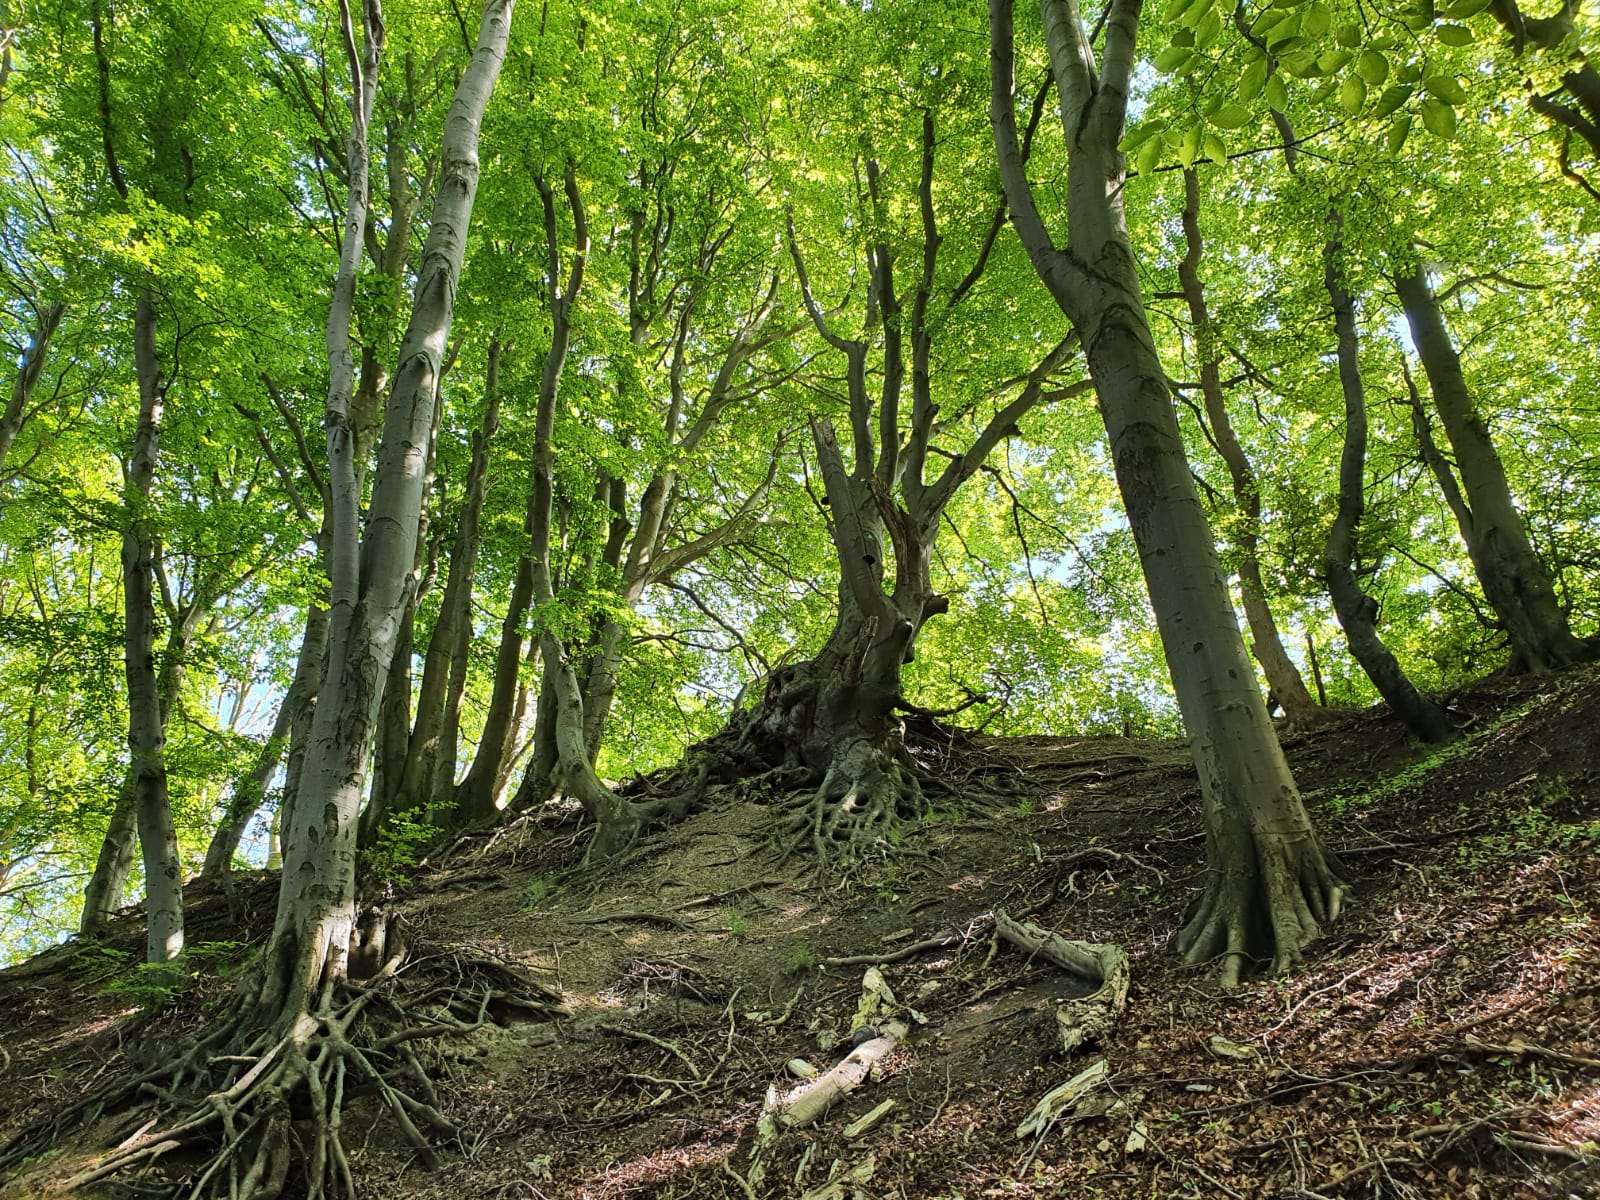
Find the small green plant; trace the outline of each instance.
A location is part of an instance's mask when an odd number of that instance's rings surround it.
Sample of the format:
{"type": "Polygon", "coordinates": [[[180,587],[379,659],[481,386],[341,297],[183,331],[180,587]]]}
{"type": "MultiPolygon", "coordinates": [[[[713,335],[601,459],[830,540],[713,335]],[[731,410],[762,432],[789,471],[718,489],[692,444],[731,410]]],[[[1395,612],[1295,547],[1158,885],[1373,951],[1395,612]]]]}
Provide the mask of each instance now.
{"type": "Polygon", "coordinates": [[[1034,810],[1035,806],[1035,802],[1034,798],[1024,796],[1017,803],[1016,810],[1019,816],[1029,816],[1034,810]]]}
{"type": "Polygon", "coordinates": [[[749,933],[749,921],[747,917],[741,910],[735,908],[727,910],[727,927],[730,934],[735,940],[744,940],[749,933]]]}
{"type": "Polygon", "coordinates": [[[547,875],[539,875],[530,879],[526,892],[524,908],[529,909],[536,908],[559,891],[559,884],[551,877],[547,875]]]}
{"type": "Polygon", "coordinates": [[[795,974],[805,974],[817,969],[817,958],[810,946],[802,944],[794,947],[790,952],[787,959],[789,970],[795,974]]]}
{"type": "Polygon", "coordinates": [[[424,813],[420,806],[391,814],[372,845],[362,855],[362,863],[371,879],[387,884],[399,881],[409,869],[416,866],[426,845],[437,835],[438,830],[431,824],[419,819],[424,813]]]}
{"type": "Polygon", "coordinates": [[[137,1006],[142,1012],[151,1013],[166,1008],[188,985],[192,977],[181,961],[137,964],[127,973],[108,982],[101,990],[103,994],[137,1006]]]}

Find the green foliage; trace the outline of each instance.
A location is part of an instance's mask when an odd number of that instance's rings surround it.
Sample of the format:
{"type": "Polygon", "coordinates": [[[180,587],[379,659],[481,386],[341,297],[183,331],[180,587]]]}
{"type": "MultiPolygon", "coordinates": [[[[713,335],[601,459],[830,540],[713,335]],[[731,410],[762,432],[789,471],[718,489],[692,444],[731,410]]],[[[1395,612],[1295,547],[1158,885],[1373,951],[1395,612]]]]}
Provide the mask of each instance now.
{"type": "Polygon", "coordinates": [[[537,908],[560,891],[560,885],[553,877],[546,875],[537,875],[530,879],[526,889],[523,908],[530,910],[537,908]]]}
{"type": "Polygon", "coordinates": [[[424,811],[419,807],[389,814],[372,845],[361,852],[361,865],[369,880],[386,886],[400,882],[409,870],[415,867],[428,844],[438,836],[438,828],[425,820],[424,811]]]}

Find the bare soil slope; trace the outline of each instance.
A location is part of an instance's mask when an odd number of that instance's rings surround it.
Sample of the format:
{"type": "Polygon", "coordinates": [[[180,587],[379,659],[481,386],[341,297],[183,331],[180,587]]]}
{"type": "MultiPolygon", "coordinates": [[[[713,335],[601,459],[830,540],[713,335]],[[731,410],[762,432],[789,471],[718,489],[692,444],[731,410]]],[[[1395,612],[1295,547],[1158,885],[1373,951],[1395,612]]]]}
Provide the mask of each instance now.
{"type": "MultiPolygon", "coordinates": [[[[1591,670],[1538,680],[1484,681],[1452,699],[1470,721],[1467,739],[1424,757],[1381,710],[1350,715],[1286,743],[1321,830],[1358,886],[1352,905],[1295,976],[1223,994],[1174,966],[1164,946],[1200,885],[1198,788],[1181,744],[1120,739],[991,739],[953,731],[924,731],[919,752],[952,786],[935,815],[847,876],[812,877],[806,856],[781,857],[770,796],[725,788],[712,806],[599,872],[579,869],[584,837],[559,814],[460,843],[397,886],[388,904],[404,914],[413,975],[476,1033],[415,1044],[443,1111],[468,1133],[433,1172],[422,1171],[373,1096],[356,1099],[347,1134],[361,1197],[978,1197],[982,1196],[1587,1197],[1600,1192],[1600,677],[1591,670]],[[786,1064],[800,1057],[825,1071],[847,1053],[872,958],[911,1034],[820,1125],[781,1133],[750,1182],[757,1123],[769,1091],[797,1086],[786,1064]],[[1122,945],[1133,962],[1128,1009],[1102,1043],[1067,1058],[1056,1043],[1054,1007],[1085,984],[992,938],[997,908],[1077,939],[1122,945]],[[1043,1095],[1103,1057],[1106,1079],[1037,1135],[1015,1132],[1043,1095]],[[846,1127],[889,1099],[895,1103],[873,1128],[849,1138],[846,1127]]],[[[275,882],[261,875],[199,899],[191,928],[197,976],[159,1007],[127,964],[143,942],[136,913],[105,944],[66,946],[0,975],[0,1135],[178,1047],[212,1012],[270,921],[275,882]]],[[[140,1124],[136,1114],[102,1113],[0,1183],[4,1197],[47,1195],[140,1124]]]]}

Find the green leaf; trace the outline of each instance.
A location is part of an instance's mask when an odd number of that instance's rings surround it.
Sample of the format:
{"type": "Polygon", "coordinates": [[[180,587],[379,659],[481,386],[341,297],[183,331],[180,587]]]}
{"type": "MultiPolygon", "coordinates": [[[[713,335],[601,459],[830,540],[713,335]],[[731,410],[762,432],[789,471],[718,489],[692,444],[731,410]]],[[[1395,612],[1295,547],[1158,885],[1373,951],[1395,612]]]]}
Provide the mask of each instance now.
{"type": "Polygon", "coordinates": [[[1179,28],[1172,34],[1171,45],[1183,47],[1193,47],[1195,42],[1195,36],[1192,30],[1185,28],[1179,28]]]}
{"type": "Polygon", "coordinates": [[[1179,156],[1180,162],[1185,169],[1191,168],[1198,157],[1202,138],[1202,128],[1197,125],[1188,129],[1185,133],[1179,148],[1179,156]]]}
{"type": "Polygon", "coordinates": [[[1162,21],[1169,24],[1178,20],[1196,0],[1171,0],[1162,14],[1162,21]]]}
{"type": "Polygon", "coordinates": [[[1321,74],[1333,74],[1343,69],[1351,60],[1353,56],[1351,52],[1347,50],[1330,49],[1322,53],[1318,58],[1318,66],[1321,74]]]}
{"type": "Polygon", "coordinates": [[[1197,47],[1202,48],[1209,47],[1221,33],[1223,26],[1222,18],[1214,8],[1208,8],[1204,16],[1195,27],[1195,42],[1197,47]]]}
{"type": "Polygon", "coordinates": [[[1292,15],[1281,10],[1267,9],[1258,15],[1250,27],[1251,32],[1258,37],[1262,37],[1287,19],[1292,15]]]}
{"type": "Polygon", "coordinates": [[[1457,116],[1453,107],[1439,99],[1428,97],[1421,102],[1421,113],[1424,125],[1429,132],[1442,139],[1452,139],[1455,135],[1457,124],[1457,116]]]}
{"type": "Polygon", "coordinates": [[[1196,2],[1188,6],[1182,14],[1181,24],[1194,29],[1206,16],[1215,13],[1213,0],[1196,0],[1196,2]]]}
{"type": "Polygon", "coordinates": [[[1221,164],[1226,162],[1227,157],[1226,146],[1222,138],[1214,132],[1207,131],[1204,136],[1202,145],[1206,157],[1215,163],[1221,164]]]}
{"type": "Polygon", "coordinates": [[[1249,104],[1260,94],[1267,78],[1268,64],[1267,59],[1261,59],[1246,68],[1234,88],[1235,99],[1241,104],[1249,104]]]}
{"type": "Polygon", "coordinates": [[[1177,46],[1170,46],[1157,56],[1154,62],[1154,66],[1157,71],[1166,74],[1177,73],[1193,56],[1193,52],[1188,48],[1177,46]]]}
{"type": "Polygon", "coordinates": [[[1154,171],[1160,160],[1164,147],[1163,138],[1152,138],[1141,146],[1136,158],[1136,167],[1140,175],[1148,175],[1154,171]]]}
{"type": "Polygon", "coordinates": [[[1305,79],[1315,77],[1321,73],[1319,69],[1316,57],[1303,51],[1298,51],[1280,58],[1280,64],[1284,70],[1296,78],[1305,79]]]}
{"type": "Polygon", "coordinates": [[[1410,99],[1413,93],[1414,89],[1411,85],[1401,84],[1389,87],[1382,94],[1375,108],[1373,116],[1380,119],[1387,117],[1396,111],[1410,99]]]}
{"type": "Polygon", "coordinates": [[[1353,49],[1361,46],[1365,39],[1364,31],[1361,26],[1354,24],[1340,25],[1335,32],[1335,37],[1338,44],[1344,47],[1353,49]]]}
{"type": "Polygon", "coordinates": [[[1356,71],[1367,85],[1376,86],[1383,84],[1389,75],[1389,63],[1381,52],[1368,48],[1357,58],[1356,71]]]}
{"type": "Polygon", "coordinates": [[[1252,121],[1252,115],[1249,109],[1237,103],[1226,103],[1220,107],[1218,111],[1210,116],[1211,123],[1222,130],[1233,130],[1241,128],[1252,121]]]}
{"type": "Polygon", "coordinates": [[[1282,77],[1274,73],[1267,80],[1264,88],[1265,96],[1269,105],[1281,111],[1287,108],[1288,102],[1287,88],[1282,77]]]}
{"type": "Polygon", "coordinates": [[[1364,106],[1367,94],[1367,85],[1358,73],[1346,76],[1340,86],[1339,93],[1339,102],[1342,109],[1348,114],[1353,116],[1359,113],[1364,106]]]}
{"type": "Polygon", "coordinates": [[[1161,126],[1153,122],[1146,122],[1134,127],[1127,132],[1118,145],[1118,149],[1125,153],[1130,153],[1157,136],[1161,131],[1161,126]]]}
{"type": "Polygon", "coordinates": [[[1463,25],[1457,24],[1440,24],[1435,27],[1435,32],[1440,41],[1449,46],[1464,46],[1472,43],[1475,39],[1470,29],[1463,25]]]}
{"type": "Polygon", "coordinates": [[[1470,17],[1479,13],[1488,8],[1492,0],[1456,0],[1458,1],[1442,11],[1441,15],[1460,19],[1470,17]]]}
{"type": "Polygon", "coordinates": [[[1451,106],[1463,104],[1468,99],[1465,90],[1455,76],[1439,74],[1427,77],[1423,81],[1423,87],[1433,96],[1451,106]]]}
{"type": "Polygon", "coordinates": [[[1390,154],[1398,154],[1404,145],[1411,128],[1413,119],[1410,114],[1403,114],[1392,121],[1385,140],[1386,151],[1390,154]]]}
{"type": "Polygon", "coordinates": [[[1332,14],[1326,5],[1317,0],[1307,10],[1303,19],[1303,30],[1309,37],[1318,38],[1326,36],[1332,25],[1332,14]]]}

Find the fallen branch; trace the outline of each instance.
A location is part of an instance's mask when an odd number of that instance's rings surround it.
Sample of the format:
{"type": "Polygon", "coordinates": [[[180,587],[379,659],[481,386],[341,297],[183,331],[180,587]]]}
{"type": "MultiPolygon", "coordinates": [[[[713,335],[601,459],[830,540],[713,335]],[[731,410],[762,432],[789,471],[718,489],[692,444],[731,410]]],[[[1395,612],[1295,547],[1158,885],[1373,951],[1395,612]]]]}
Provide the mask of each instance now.
{"type": "Polygon", "coordinates": [[[995,911],[995,934],[1032,955],[1041,957],[1068,972],[1101,985],[1089,995],[1059,1002],[1056,1013],[1063,1050],[1070,1054],[1086,1043],[1099,1041],[1107,1035],[1125,1007],[1131,975],[1125,951],[1114,945],[1071,941],[1031,923],[1016,922],[1002,910],[995,911]]]}
{"type": "Polygon", "coordinates": [[[906,1035],[907,1027],[899,1022],[888,1022],[878,1030],[879,1035],[862,1043],[830,1070],[796,1088],[778,1103],[779,1120],[784,1127],[791,1129],[808,1125],[820,1120],[832,1106],[855,1090],[906,1035]]]}

